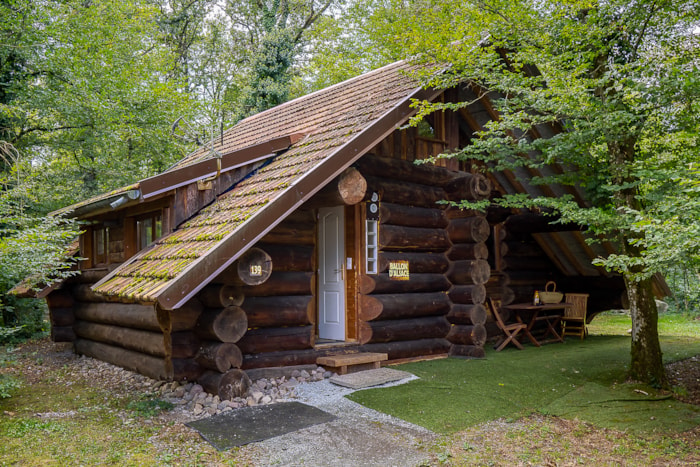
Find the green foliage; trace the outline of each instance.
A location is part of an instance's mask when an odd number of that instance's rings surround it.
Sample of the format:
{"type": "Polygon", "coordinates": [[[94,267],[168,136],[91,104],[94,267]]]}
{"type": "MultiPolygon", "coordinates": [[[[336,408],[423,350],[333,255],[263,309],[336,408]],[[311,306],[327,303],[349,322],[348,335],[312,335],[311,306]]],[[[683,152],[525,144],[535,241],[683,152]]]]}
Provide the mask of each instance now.
{"type": "Polygon", "coordinates": [[[697,316],[700,315],[700,274],[698,270],[693,270],[682,265],[677,265],[668,269],[665,274],[666,280],[669,286],[673,292],[673,296],[666,298],[673,309],[697,316]]]}
{"type": "Polygon", "coordinates": [[[4,139],[15,146],[21,155],[16,170],[24,173],[22,190],[38,212],[43,213],[163,170],[182,155],[181,149],[169,135],[169,127],[177,116],[185,114],[190,106],[187,94],[180,92],[176,79],[165,80],[165,70],[171,67],[171,54],[157,42],[161,38],[154,19],[155,10],[146,2],[136,1],[65,2],[17,0],[1,4],[0,37],[12,37],[11,42],[2,42],[0,54],[21,50],[22,67],[3,87],[7,93],[6,101],[0,109],[0,121],[8,123],[3,128],[4,139]]]}
{"type": "Polygon", "coordinates": [[[164,411],[172,410],[175,406],[171,403],[154,397],[148,397],[148,396],[138,400],[132,400],[127,405],[127,409],[132,411],[139,416],[149,418],[157,415],[164,411]]]}
{"type": "Polygon", "coordinates": [[[28,434],[40,432],[49,433],[54,433],[61,432],[65,429],[60,424],[54,421],[43,421],[32,418],[30,419],[16,419],[5,427],[5,435],[12,438],[22,438],[28,434]]]}
{"type": "Polygon", "coordinates": [[[293,31],[286,29],[269,31],[262,40],[258,52],[254,55],[251,66],[251,80],[249,85],[243,89],[245,97],[242,103],[247,114],[252,115],[285,102],[288,100],[291,80],[291,68],[293,64],[295,44],[293,35],[293,31]]]}
{"type": "MultiPolygon", "coordinates": [[[[679,263],[698,265],[700,206],[698,202],[698,118],[700,107],[697,76],[700,63],[700,35],[693,32],[700,20],[692,2],[607,2],[527,2],[417,2],[396,0],[374,13],[378,39],[407,55],[420,54],[421,60],[451,63],[451,69],[441,76],[425,76],[426,84],[444,88],[461,83],[475,83],[481,92],[489,92],[501,119],[489,122],[466,149],[449,156],[483,161],[493,170],[527,168],[544,174],[532,183],[558,183],[583,189],[592,204],[583,207],[569,199],[506,199],[505,204],[553,209],[565,220],[586,224],[592,233],[618,242],[624,249],[617,255],[599,261],[608,268],[643,278],[679,263]],[[543,128],[562,126],[564,130],[550,138],[532,139],[543,128]],[[559,174],[546,169],[552,162],[577,169],[559,174]]],[[[466,107],[470,102],[439,104],[419,103],[419,117],[438,109],[466,107]]]]}
{"type": "Polygon", "coordinates": [[[47,331],[48,323],[45,319],[47,309],[43,300],[29,299],[20,299],[7,293],[21,281],[26,289],[38,289],[69,277],[77,273],[73,268],[77,257],[66,257],[69,246],[77,237],[79,231],[74,221],[51,216],[41,217],[29,216],[17,208],[12,197],[12,192],[0,192],[0,211],[2,218],[0,225],[0,327],[8,329],[0,333],[0,342],[4,343],[30,337],[47,331]]]}
{"type": "Polygon", "coordinates": [[[325,14],[328,9],[338,3],[336,0],[302,0],[282,1],[278,0],[256,1],[247,0],[242,2],[227,2],[226,11],[233,24],[242,26],[250,39],[247,45],[250,49],[246,61],[246,83],[241,89],[241,105],[239,118],[254,114],[285,102],[289,98],[293,88],[293,77],[300,60],[304,58],[307,46],[313,40],[306,37],[312,35],[317,23],[328,24],[330,15],[325,14]]]}
{"type": "Polygon", "coordinates": [[[4,374],[0,374],[0,399],[6,399],[11,397],[14,391],[15,391],[21,387],[21,382],[16,378],[10,375],[4,374]]]}
{"type": "MultiPolygon", "coordinates": [[[[557,214],[563,222],[576,222],[588,228],[591,240],[604,239],[616,245],[618,252],[594,262],[623,275],[634,320],[630,372],[632,379],[665,381],[656,327],[656,312],[651,290],[651,277],[681,263],[697,271],[700,250],[698,188],[698,156],[700,101],[698,74],[700,67],[700,12],[693,1],[544,1],[525,0],[485,2],[389,0],[373,13],[377,41],[383,41],[389,51],[401,51],[421,62],[450,64],[448,70],[438,75],[427,69],[420,77],[425,85],[440,88],[464,86],[475,103],[487,94],[498,116],[476,130],[468,146],[443,157],[456,157],[469,161],[481,161],[485,170],[510,170],[515,174],[527,174],[525,184],[567,185],[585,194],[585,201],[571,197],[507,196],[501,201],[505,206],[535,208],[557,214]]],[[[441,103],[417,102],[418,113],[413,123],[435,110],[467,108],[471,101],[441,103]]]]}
{"type": "Polygon", "coordinates": [[[305,52],[299,64],[299,75],[295,77],[293,86],[295,95],[302,95],[312,91],[319,90],[406,57],[388,54],[383,44],[372,37],[375,32],[376,20],[372,13],[377,11],[374,0],[348,0],[340,3],[335,9],[331,5],[332,13],[320,17],[313,28],[308,31],[305,52]]]}

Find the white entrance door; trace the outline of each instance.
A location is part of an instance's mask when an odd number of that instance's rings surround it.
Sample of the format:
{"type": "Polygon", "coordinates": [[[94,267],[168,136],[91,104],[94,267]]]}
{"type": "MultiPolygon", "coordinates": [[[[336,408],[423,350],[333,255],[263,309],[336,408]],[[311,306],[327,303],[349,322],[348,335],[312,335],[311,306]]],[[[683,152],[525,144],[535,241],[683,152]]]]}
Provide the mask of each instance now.
{"type": "Polygon", "coordinates": [[[319,314],[318,324],[319,338],[343,341],[345,340],[345,289],[344,278],[345,274],[344,215],[344,206],[330,208],[323,208],[319,210],[319,314]]]}

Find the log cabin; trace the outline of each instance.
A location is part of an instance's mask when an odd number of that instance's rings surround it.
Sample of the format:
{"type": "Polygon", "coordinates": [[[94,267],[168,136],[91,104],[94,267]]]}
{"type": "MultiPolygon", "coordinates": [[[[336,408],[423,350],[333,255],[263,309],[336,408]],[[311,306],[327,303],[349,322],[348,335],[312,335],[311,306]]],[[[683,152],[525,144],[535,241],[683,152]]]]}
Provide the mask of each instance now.
{"type": "MultiPolygon", "coordinates": [[[[468,83],[445,91],[420,88],[409,73],[416,65],[398,62],[244,119],[161,174],[55,212],[83,220],[87,226],[79,241],[80,275],[40,291],[49,306],[53,340],[72,342],[77,353],[95,357],[161,380],[199,380],[210,392],[233,395],[245,388],[246,370],[313,364],[324,358],[374,352],[393,362],[450,356],[483,358],[485,341],[499,331],[483,305],[488,296],[507,302],[531,300],[533,291],[553,279],[560,290],[590,293],[589,314],[621,306],[623,279],[591,265],[591,260],[615,250],[610,243],[587,245],[582,226],[553,224],[537,213],[496,209],[483,213],[457,210],[441,201],[479,200],[511,193],[557,196],[567,193],[586,204],[584,193],[574,187],[530,184],[530,179],[564,169],[557,166],[482,174],[474,163],[448,158],[428,165],[414,162],[466,145],[487,122],[498,117],[487,95],[478,96],[468,83]],[[473,103],[465,109],[433,113],[418,127],[404,126],[413,114],[412,99],[473,103]]],[[[542,127],[540,137],[552,136],[554,130],[542,127]]]]}

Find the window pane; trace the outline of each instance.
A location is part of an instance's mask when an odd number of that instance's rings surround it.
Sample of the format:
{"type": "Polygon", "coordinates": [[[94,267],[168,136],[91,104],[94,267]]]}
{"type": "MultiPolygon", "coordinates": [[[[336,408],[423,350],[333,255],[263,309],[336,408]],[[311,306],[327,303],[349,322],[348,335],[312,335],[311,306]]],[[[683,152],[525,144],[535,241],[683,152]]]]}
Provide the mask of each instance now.
{"type": "Polygon", "coordinates": [[[108,248],[109,236],[109,232],[107,228],[98,228],[93,231],[93,263],[96,264],[108,263],[108,256],[109,252],[108,248]]]}
{"type": "Polygon", "coordinates": [[[152,218],[147,218],[137,222],[137,232],[139,241],[138,248],[141,249],[145,247],[151,243],[152,239],[152,218]]]}

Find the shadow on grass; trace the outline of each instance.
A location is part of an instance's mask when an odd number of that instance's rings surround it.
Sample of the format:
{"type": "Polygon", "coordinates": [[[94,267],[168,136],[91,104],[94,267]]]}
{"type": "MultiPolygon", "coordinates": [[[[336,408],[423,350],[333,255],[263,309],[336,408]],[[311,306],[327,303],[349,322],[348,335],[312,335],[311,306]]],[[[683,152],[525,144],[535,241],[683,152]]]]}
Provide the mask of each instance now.
{"type": "MultiPolygon", "coordinates": [[[[473,425],[500,418],[514,419],[536,412],[589,422],[599,426],[637,432],[681,432],[700,424],[700,408],[673,400],[649,387],[624,383],[629,364],[630,338],[623,336],[591,336],[583,341],[567,340],[565,344],[551,344],[538,348],[527,346],[521,351],[508,349],[498,353],[487,348],[486,358],[481,360],[447,359],[407,364],[398,367],[421,377],[409,383],[389,388],[358,391],[347,397],[361,404],[422,426],[439,433],[452,433],[473,425]]],[[[664,354],[676,360],[700,354],[700,339],[661,337],[664,354]]]]}

